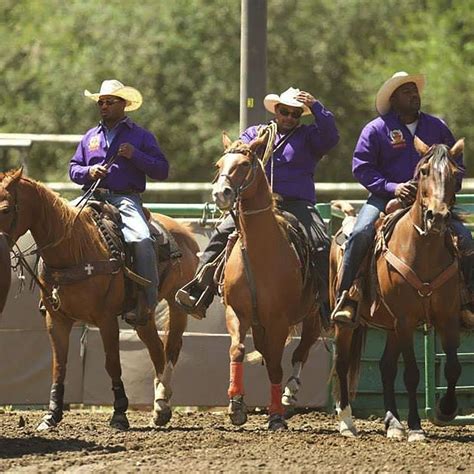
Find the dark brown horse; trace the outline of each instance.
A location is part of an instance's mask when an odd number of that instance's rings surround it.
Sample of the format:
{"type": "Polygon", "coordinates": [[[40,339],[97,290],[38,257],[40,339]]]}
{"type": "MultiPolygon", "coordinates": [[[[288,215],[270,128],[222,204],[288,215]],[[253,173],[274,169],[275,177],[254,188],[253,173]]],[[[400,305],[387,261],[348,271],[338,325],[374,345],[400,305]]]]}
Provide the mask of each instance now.
{"type": "Polygon", "coordinates": [[[0,233],[0,315],[5,305],[11,282],[10,259],[10,251],[8,241],[4,234],[0,233]]]}
{"type": "MultiPolygon", "coordinates": [[[[422,157],[416,171],[418,190],[416,200],[410,210],[399,219],[388,242],[377,240],[375,261],[366,277],[360,302],[360,320],[357,329],[337,324],[335,334],[336,349],[335,368],[338,380],[336,398],[341,433],[346,436],[356,436],[356,430],[352,421],[349,392],[354,393],[366,327],[371,325],[388,330],[385,349],[380,363],[386,415],[384,422],[388,438],[403,438],[405,433],[397,410],[394,391],[394,384],[399,356],[403,355],[405,366],[404,379],[409,401],[408,426],[408,441],[417,441],[425,438],[418,413],[416,391],[419,381],[419,372],[415,358],[413,339],[415,329],[421,325],[434,326],[441,339],[442,347],[446,354],[445,374],[448,388],[438,405],[438,418],[446,421],[454,418],[457,410],[455,387],[461,371],[457,356],[460,330],[460,273],[450,234],[446,230],[455,196],[457,177],[460,171],[452,158],[463,151],[463,141],[458,141],[451,149],[443,144],[429,147],[415,137],[415,146],[422,157]],[[374,279],[378,288],[377,292],[369,291],[370,285],[374,288],[374,279]]],[[[337,285],[337,247],[334,242],[331,249],[331,283],[333,301],[337,285]]]]}
{"type": "MultiPolygon", "coordinates": [[[[55,289],[56,304],[52,304],[52,288],[46,281],[42,281],[42,297],[47,309],[46,322],[53,354],[52,383],[49,411],[37,429],[42,430],[55,426],[62,419],[64,387],[70,331],[75,321],[81,321],[98,327],[103,341],[106,361],[106,369],[112,380],[112,388],[114,395],[114,412],[109,424],[118,429],[127,429],[129,425],[126,414],[128,403],[121,377],[121,368],[119,352],[119,328],[117,315],[122,314],[125,296],[123,271],[121,269],[113,274],[96,275],[55,289]]],[[[42,184],[22,176],[19,170],[0,175],[0,231],[9,235],[11,241],[15,241],[29,229],[32,234],[45,264],[55,268],[65,268],[80,264],[108,260],[109,252],[87,208],[81,213],[42,184]]],[[[174,297],[176,290],[192,278],[197,265],[197,244],[188,230],[174,220],[163,215],[154,215],[156,219],[173,235],[182,253],[182,257],[170,263],[159,289],[159,299],[165,299],[169,306],[169,332],[165,350],[157,332],[155,321],[152,317],[146,326],[137,327],[137,333],[148,349],[155,371],[154,424],[158,426],[167,423],[171,416],[169,401],[171,394],[171,376],[182,345],[182,336],[187,320],[186,314],[175,304],[174,297]]]]}
{"type": "Polygon", "coordinates": [[[286,428],[282,398],[282,374],[281,359],[290,328],[302,321],[302,339],[292,356],[293,372],[285,388],[284,399],[286,405],[293,403],[300,384],[299,379],[301,370],[308,357],[309,350],[320,334],[320,321],[315,300],[316,291],[311,281],[305,285],[303,279],[299,261],[275,212],[272,194],[260,161],[255,152],[261,141],[255,141],[249,145],[236,140],[233,144],[225,134],[223,140],[225,152],[217,164],[219,171],[213,190],[213,198],[220,209],[232,209],[235,202],[238,219],[239,238],[228,257],[224,275],[223,290],[227,328],[231,337],[230,358],[229,414],[233,424],[240,425],[246,422],[247,417],[244,400],[243,367],[246,334],[251,327],[255,346],[263,356],[271,384],[271,401],[269,409],[269,430],[286,428]]]}

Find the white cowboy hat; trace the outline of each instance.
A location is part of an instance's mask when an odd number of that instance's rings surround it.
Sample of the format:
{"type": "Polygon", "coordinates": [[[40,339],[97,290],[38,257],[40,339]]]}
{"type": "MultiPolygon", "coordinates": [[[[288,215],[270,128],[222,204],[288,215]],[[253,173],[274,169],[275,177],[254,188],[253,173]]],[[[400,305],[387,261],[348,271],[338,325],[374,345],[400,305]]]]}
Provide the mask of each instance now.
{"type": "Polygon", "coordinates": [[[129,111],[137,110],[142,105],[143,99],[141,93],[133,87],[125,86],[117,80],[104,80],[101,85],[99,93],[92,93],[87,90],[83,91],[85,96],[97,102],[101,96],[110,95],[124,99],[127,104],[124,110],[129,111]]]}
{"type": "Polygon", "coordinates": [[[296,88],[290,87],[280,95],[274,94],[268,94],[264,99],[264,105],[267,110],[272,113],[275,113],[275,106],[278,104],[282,104],[294,107],[299,107],[303,109],[302,115],[306,115],[311,114],[311,110],[305,105],[301,102],[295,99],[296,95],[301,91],[296,88]]]}
{"type": "Polygon", "coordinates": [[[390,98],[395,90],[403,84],[412,82],[416,84],[419,93],[421,94],[426,82],[425,76],[421,74],[411,75],[403,71],[396,72],[396,73],[381,86],[376,96],[376,109],[381,116],[388,113],[391,107],[390,98]]]}

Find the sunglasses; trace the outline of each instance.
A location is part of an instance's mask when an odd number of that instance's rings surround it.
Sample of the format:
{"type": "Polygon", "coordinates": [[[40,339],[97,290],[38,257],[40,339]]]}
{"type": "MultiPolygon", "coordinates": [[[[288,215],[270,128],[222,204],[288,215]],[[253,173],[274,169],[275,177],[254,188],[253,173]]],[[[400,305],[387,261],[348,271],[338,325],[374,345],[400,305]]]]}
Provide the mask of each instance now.
{"type": "Polygon", "coordinates": [[[104,105],[110,106],[118,102],[120,102],[123,100],[119,99],[102,99],[97,101],[97,104],[100,108],[101,107],[104,105]]]}
{"type": "Polygon", "coordinates": [[[299,119],[301,117],[302,113],[302,111],[300,110],[291,111],[285,108],[280,108],[282,107],[278,108],[278,112],[285,117],[287,117],[291,115],[291,117],[295,119],[299,119]]]}

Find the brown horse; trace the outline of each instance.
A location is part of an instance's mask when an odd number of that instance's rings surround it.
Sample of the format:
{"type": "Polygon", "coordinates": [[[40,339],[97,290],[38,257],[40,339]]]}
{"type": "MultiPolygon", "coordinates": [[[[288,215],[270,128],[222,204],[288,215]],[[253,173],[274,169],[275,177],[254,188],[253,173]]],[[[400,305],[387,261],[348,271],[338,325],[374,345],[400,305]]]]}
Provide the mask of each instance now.
{"type": "MultiPolygon", "coordinates": [[[[415,146],[422,157],[415,173],[418,184],[417,197],[410,210],[401,215],[388,242],[378,239],[371,271],[366,273],[359,308],[359,326],[355,329],[336,322],[335,337],[336,348],[335,367],[338,380],[336,386],[337,413],[340,421],[340,433],[346,436],[356,436],[356,430],[352,421],[349,391],[354,393],[367,324],[388,330],[385,349],[380,363],[386,415],[384,422],[388,438],[401,438],[405,435],[396,406],[394,384],[399,356],[403,355],[405,366],[404,379],[409,401],[408,426],[408,441],[417,441],[425,438],[418,413],[416,391],[419,381],[419,372],[415,357],[413,339],[415,329],[421,325],[434,326],[441,339],[442,347],[446,354],[446,365],[445,372],[448,388],[438,405],[438,418],[446,421],[455,418],[457,407],[455,388],[461,369],[457,357],[460,329],[460,273],[450,233],[446,231],[455,197],[457,177],[460,171],[452,158],[463,151],[463,140],[458,141],[451,149],[443,144],[429,147],[415,137],[415,146]],[[379,291],[370,291],[370,286],[374,287],[374,279],[379,291]]],[[[333,240],[331,251],[331,295],[334,302],[337,283],[337,260],[340,255],[333,240]]]]}
{"type": "Polygon", "coordinates": [[[217,164],[219,171],[213,189],[213,196],[218,208],[228,210],[236,204],[239,238],[228,257],[223,279],[223,292],[227,328],[231,337],[230,358],[229,415],[233,424],[241,425],[247,421],[246,407],[243,398],[243,363],[245,352],[245,340],[247,332],[251,328],[256,349],[263,355],[271,385],[271,403],[269,409],[269,429],[274,430],[286,428],[282,398],[282,374],[281,360],[290,327],[303,321],[301,341],[292,356],[293,373],[286,386],[283,401],[288,405],[294,402],[300,383],[299,379],[301,370],[308,357],[309,350],[320,334],[320,321],[315,299],[316,290],[310,280],[305,286],[299,261],[276,215],[271,191],[260,161],[254,152],[263,141],[257,140],[248,145],[239,141],[233,142],[224,134],[223,141],[225,152],[217,164]]]}
{"type": "MultiPolygon", "coordinates": [[[[63,400],[69,338],[75,320],[98,326],[103,341],[107,371],[112,380],[112,388],[114,395],[114,412],[109,424],[118,429],[127,429],[129,425],[126,413],[129,404],[121,378],[121,368],[119,352],[119,328],[117,315],[123,314],[124,296],[124,272],[120,269],[112,274],[96,275],[74,283],[60,286],[54,290],[46,281],[42,281],[42,297],[47,309],[46,322],[53,354],[52,383],[49,410],[38,427],[39,431],[49,429],[61,421],[63,413],[63,400]],[[57,298],[53,305],[52,291],[57,298]]],[[[21,170],[0,174],[0,231],[7,233],[13,242],[30,229],[45,264],[55,268],[65,268],[80,264],[108,260],[109,252],[87,208],[80,213],[48,188],[40,183],[24,177],[21,170]]],[[[173,235],[182,253],[182,257],[169,264],[159,288],[159,299],[166,299],[169,306],[169,331],[165,351],[158,335],[154,318],[150,318],[146,326],[136,327],[137,333],[148,349],[155,371],[155,389],[153,423],[158,426],[166,424],[171,416],[169,401],[171,394],[171,376],[182,345],[182,337],[187,321],[187,316],[174,302],[175,291],[192,278],[197,265],[197,244],[189,231],[171,218],[155,214],[156,219],[173,235]]]]}
{"type": "Polygon", "coordinates": [[[0,299],[0,315],[5,305],[11,282],[10,259],[10,252],[7,238],[5,237],[3,233],[0,233],[0,299]]]}

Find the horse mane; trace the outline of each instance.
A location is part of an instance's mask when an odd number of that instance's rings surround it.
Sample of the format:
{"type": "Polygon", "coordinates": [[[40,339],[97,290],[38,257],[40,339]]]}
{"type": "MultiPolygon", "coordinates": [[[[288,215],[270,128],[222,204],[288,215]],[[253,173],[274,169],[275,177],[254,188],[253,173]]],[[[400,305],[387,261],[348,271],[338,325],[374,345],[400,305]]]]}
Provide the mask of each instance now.
{"type": "Polygon", "coordinates": [[[98,231],[89,208],[85,208],[79,215],[79,209],[71,206],[68,201],[63,198],[56,192],[50,189],[42,183],[26,177],[21,177],[22,181],[29,183],[37,192],[41,203],[41,213],[39,217],[44,224],[45,228],[49,230],[48,241],[55,246],[67,240],[74,260],[78,262],[83,261],[88,250],[92,248],[100,250],[106,256],[109,254],[106,246],[98,231]],[[51,231],[56,228],[59,221],[63,227],[63,233],[59,240],[54,238],[51,231]],[[48,211],[49,207],[56,211],[53,213],[48,211]]]}
{"type": "Polygon", "coordinates": [[[420,169],[429,161],[430,161],[434,169],[442,172],[447,166],[451,174],[454,174],[461,171],[460,167],[452,158],[449,153],[449,146],[442,144],[431,146],[427,153],[422,157],[415,168],[414,177],[415,181],[419,179],[420,169]]]}

